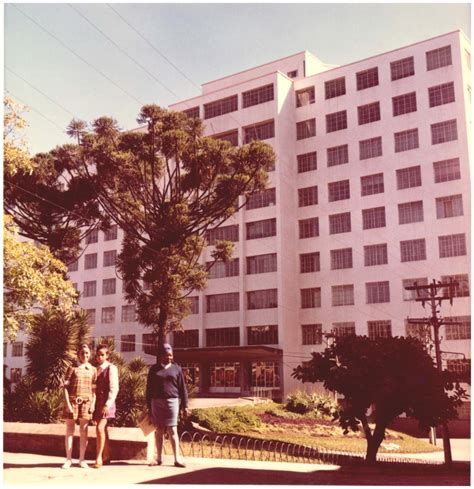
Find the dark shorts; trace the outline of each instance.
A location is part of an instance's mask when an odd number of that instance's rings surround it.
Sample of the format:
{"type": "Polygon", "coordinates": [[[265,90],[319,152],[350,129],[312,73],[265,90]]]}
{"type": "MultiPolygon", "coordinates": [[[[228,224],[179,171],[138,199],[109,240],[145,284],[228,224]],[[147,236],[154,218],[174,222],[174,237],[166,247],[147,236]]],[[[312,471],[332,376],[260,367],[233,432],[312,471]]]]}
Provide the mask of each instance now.
{"type": "Polygon", "coordinates": [[[151,412],[153,423],[158,427],[177,426],[178,422],[179,402],[179,398],[172,398],[168,399],[152,399],[151,404],[151,412]]]}

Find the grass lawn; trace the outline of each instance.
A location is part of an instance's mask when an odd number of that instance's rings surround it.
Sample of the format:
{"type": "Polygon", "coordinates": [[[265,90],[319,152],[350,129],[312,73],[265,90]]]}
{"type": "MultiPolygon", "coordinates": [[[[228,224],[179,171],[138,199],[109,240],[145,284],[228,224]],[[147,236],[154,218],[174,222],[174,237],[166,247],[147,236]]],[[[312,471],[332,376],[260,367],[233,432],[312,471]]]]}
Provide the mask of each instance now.
{"type": "MultiPolygon", "coordinates": [[[[254,426],[242,426],[237,431],[234,425],[225,430],[225,424],[220,426],[220,432],[226,432],[245,435],[257,438],[267,439],[338,451],[361,452],[366,452],[366,441],[362,432],[344,434],[337,421],[333,422],[329,418],[323,419],[312,413],[302,415],[286,411],[282,405],[271,402],[267,402],[258,405],[235,408],[237,412],[252,414],[258,418],[254,426]]],[[[405,434],[387,429],[386,438],[379,449],[379,453],[418,453],[438,451],[442,448],[435,447],[422,439],[415,438],[405,434]]],[[[223,411],[228,408],[216,408],[216,415],[219,416],[219,409],[223,411]]]]}

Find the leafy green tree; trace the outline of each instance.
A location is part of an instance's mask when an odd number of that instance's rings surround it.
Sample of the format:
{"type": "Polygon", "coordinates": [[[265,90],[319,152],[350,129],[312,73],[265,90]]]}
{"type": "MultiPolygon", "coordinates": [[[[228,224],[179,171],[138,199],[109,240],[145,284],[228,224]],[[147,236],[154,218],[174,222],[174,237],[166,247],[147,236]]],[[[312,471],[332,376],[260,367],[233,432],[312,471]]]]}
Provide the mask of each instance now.
{"type": "MultiPolygon", "coordinates": [[[[227,142],[203,136],[202,120],[188,118],[182,113],[170,112],[154,105],[143,106],[137,120],[142,126],[141,130],[121,132],[113,119],[104,117],[95,120],[90,133],[81,136],[80,151],[70,148],[70,157],[83,164],[83,174],[96,182],[98,200],[106,215],[124,231],[124,241],[118,260],[118,269],[124,280],[127,301],[136,303],[139,322],[153,328],[160,343],[170,329],[179,328],[181,320],[188,313],[189,303],[185,296],[193,290],[200,290],[206,285],[207,267],[198,263],[206,244],[206,232],[220,225],[236,212],[238,197],[243,195],[243,201],[252,193],[264,189],[267,181],[267,170],[273,165],[275,156],[270,146],[258,141],[237,148],[227,142]],[[144,287],[144,281],[150,288],[144,287]]],[[[233,248],[229,242],[218,242],[212,255],[215,260],[228,260],[233,248]]]]}
{"type": "Polygon", "coordinates": [[[431,358],[417,339],[409,337],[380,338],[373,340],[363,336],[338,337],[336,342],[321,353],[313,353],[311,360],[297,367],[291,375],[304,382],[323,382],[325,388],[343,394],[344,398],[337,416],[346,433],[351,429],[357,432],[360,424],[367,440],[366,462],[375,463],[376,455],[385,434],[385,430],[394,418],[404,413],[408,416],[417,419],[422,429],[438,425],[443,421],[457,417],[456,407],[460,405],[467,394],[447,371],[441,372],[437,370],[431,358]],[[369,412],[375,423],[374,429],[369,424],[369,412]]]}

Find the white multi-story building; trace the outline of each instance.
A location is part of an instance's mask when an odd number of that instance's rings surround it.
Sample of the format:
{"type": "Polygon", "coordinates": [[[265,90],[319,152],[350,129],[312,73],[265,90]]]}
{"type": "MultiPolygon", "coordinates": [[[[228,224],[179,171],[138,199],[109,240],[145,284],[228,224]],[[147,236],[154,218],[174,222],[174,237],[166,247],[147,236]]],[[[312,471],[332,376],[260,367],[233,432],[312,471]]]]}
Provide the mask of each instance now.
{"type": "MultiPolygon", "coordinates": [[[[460,324],[441,328],[442,346],[449,369],[470,367],[470,301],[469,297],[470,203],[469,151],[470,147],[470,45],[462,32],[457,31],[343,66],[326,65],[306,51],[202,85],[202,95],[169,107],[203,119],[206,134],[240,145],[257,138],[271,144],[277,156],[275,168],[270,172],[268,190],[253,197],[232,219],[208,235],[209,246],[201,262],[211,260],[212,242],[219,238],[235,241],[234,261],[213,266],[206,289],[193,297],[193,313],[184,322],[184,332],[171,335],[177,361],[186,367],[199,383],[201,394],[249,394],[257,387],[270,390],[277,399],[302,386],[290,376],[295,366],[326,346],[325,333],[396,337],[414,332],[405,319],[428,315],[404,286],[454,278],[460,283],[453,304],[442,303],[441,315],[457,319],[460,324]]],[[[86,250],[77,264],[70,265],[70,277],[81,292],[81,306],[89,310],[95,337],[114,337],[118,350],[130,358],[140,355],[153,362],[150,334],[135,322],[134,307],[125,303],[121,283],[115,272],[114,262],[120,246],[121,230],[89,236],[86,250]]]]}

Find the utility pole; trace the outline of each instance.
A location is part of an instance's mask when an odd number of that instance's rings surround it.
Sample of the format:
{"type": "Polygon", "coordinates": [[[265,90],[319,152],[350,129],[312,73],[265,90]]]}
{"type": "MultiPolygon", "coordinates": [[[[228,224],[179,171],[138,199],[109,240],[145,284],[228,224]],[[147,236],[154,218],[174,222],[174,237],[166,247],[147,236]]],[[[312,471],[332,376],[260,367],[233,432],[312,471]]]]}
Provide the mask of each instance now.
{"type": "MultiPolygon", "coordinates": [[[[458,282],[452,280],[448,283],[443,283],[434,279],[431,283],[426,285],[418,285],[416,281],[413,286],[404,287],[407,290],[415,290],[417,295],[415,300],[421,303],[424,308],[427,302],[431,309],[431,316],[428,318],[420,318],[408,319],[408,323],[425,326],[429,325],[433,328],[436,363],[438,370],[442,372],[442,362],[440,344],[439,330],[442,325],[455,325],[460,323],[458,322],[446,320],[439,316],[439,308],[444,300],[449,300],[452,306],[458,282]]],[[[442,424],[443,432],[443,444],[445,465],[452,465],[452,457],[448,427],[447,423],[445,420],[442,424]]]]}

